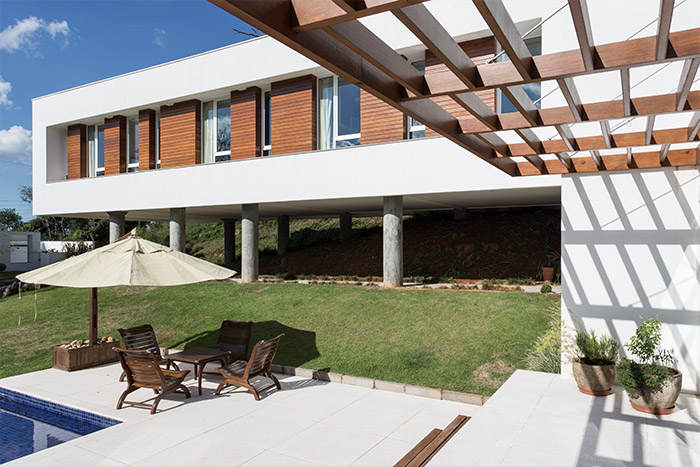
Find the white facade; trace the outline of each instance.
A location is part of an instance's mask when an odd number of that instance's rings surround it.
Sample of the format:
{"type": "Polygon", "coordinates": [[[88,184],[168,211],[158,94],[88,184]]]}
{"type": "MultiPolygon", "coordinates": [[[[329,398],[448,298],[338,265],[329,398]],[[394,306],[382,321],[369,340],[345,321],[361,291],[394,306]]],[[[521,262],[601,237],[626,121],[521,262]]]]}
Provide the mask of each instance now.
{"type": "Polygon", "coordinates": [[[683,374],[683,389],[700,393],[700,172],[697,168],[642,170],[619,173],[562,176],[562,320],[572,326],[569,310],[583,321],[587,328],[611,335],[623,344],[627,342],[642,319],[658,317],[664,325],[662,347],[674,350],[683,374]]]}

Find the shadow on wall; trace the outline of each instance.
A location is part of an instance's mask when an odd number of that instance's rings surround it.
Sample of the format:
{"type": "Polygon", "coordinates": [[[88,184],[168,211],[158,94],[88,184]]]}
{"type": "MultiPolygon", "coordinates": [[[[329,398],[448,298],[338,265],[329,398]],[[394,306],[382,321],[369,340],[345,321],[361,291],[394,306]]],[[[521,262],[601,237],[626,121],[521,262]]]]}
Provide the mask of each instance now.
{"type": "Polygon", "coordinates": [[[700,247],[700,174],[697,168],[680,169],[663,168],[612,174],[600,173],[563,176],[562,181],[562,319],[571,326],[570,310],[583,320],[587,328],[610,334],[622,344],[626,343],[642,319],[658,316],[664,324],[663,347],[674,349],[682,373],[684,390],[700,394],[700,247]]]}
{"type": "MultiPolygon", "coordinates": [[[[273,338],[280,334],[285,334],[281,340],[274,360],[276,364],[301,367],[308,362],[320,356],[316,343],[316,332],[293,328],[276,321],[264,321],[262,322],[254,322],[249,350],[249,355],[256,343],[261,340],[273,338]]],[[[205,331],[186,338],[173,344],[172,347],[187,349],[202,347],[215,348],[219,332],[218,328],[213,330],[205,331]]]]}

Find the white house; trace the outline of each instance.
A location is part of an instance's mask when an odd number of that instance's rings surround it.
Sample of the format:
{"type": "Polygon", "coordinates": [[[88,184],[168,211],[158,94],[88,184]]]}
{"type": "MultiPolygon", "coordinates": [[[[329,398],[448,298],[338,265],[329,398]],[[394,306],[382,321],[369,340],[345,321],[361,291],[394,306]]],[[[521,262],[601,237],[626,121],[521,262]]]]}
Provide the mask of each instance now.
{"type": "Polygon", "coordinates": [[[687,391],[700,392],[700,182],[697,133],[700,125],[700,87],[696,78],[700,56],[700,2],[640,2],[632,0],[579,2],[549,1],[384,0],[350,3],[320,0],[311,9],[308,2],[215,0],[216,4],[271,35],[34,99],[33,104],[33,162],[34,214],[111,218],[112,239],[122,234],[124,220],[170,220],[172,246],[181,249],[186,222],[225,220],[228,259],[233,253],[232,219],[243,219],[242,278],[257,281],[257,221],[261,218],[279,219],[281,250],[287,247],[289,217],[341,216],[341,230],[349,228],[351,216],[384,214],[384,284],[402,285],[401,214],[425,210],[504,206],[562,205],[562,318],[569,321],[569,309],[591,326],[626,342],[641,317],[658,316],[665,324],[665,343],[675,349],[687,391]]]}

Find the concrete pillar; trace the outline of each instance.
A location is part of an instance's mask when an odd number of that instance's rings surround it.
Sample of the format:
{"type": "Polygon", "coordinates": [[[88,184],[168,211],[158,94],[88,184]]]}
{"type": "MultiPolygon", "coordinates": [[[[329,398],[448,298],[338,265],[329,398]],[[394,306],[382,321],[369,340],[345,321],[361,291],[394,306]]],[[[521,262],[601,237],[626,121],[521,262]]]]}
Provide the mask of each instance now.
{"type": "Polygon", "coordinates": [[[352,232],[352,215],[349,213],[344,213],[340,215],[340,231],[339,238],[340,242],[348,240],[351,236],[352,232]]]}
{"type": "Polygon", "coordinates": [[[402,196],[386,196],[383,201],[383,277],[384,287],[398,287],[402,286],[403,274],[403,230],[402,226],[403,206],[403,200],[402,196]]]}
{"type": "Polygon", "coordinates": [[[170,208],[170,248],[174,249],[174,250],[183,252],[185,251],[186,235],[186,223],[185,208],[170,208]]]}
{"type": "Polygon", "coordinates": [[[278,255],[283,255],[287,253],[289,247],[290,225],[290,220],[288,215],[278,216],[277,222],[278,226],[278,255]]]}
{"type": "Polygon", "coordinates": [[[463,208],[455,208],[453,213],[455,222],[456,221],[462,221],[466,220],[467,216],[467,209],[463,208]]]}
{"type": "Polygon", "coordinates": [[[234,263],[235,259],[235,228],[236,218],[226,218],[222,219],[224,227],[224,263],[228,265],[234,263]]]}
{"type": "Polygon", "coordinates": [[[125,232],[125,218],[126,212],[109,212],[110,219],[109,220],[109,242],[112,243],[116,242],[120,237],[124,236],[125,232]]]}
{"type": "Polygon", "coordinates": [[[246,204],[242,206],[242,234],[241,269],[241,276],[244,283],[256,282],[258,278],[258,204],[246,204]]]}

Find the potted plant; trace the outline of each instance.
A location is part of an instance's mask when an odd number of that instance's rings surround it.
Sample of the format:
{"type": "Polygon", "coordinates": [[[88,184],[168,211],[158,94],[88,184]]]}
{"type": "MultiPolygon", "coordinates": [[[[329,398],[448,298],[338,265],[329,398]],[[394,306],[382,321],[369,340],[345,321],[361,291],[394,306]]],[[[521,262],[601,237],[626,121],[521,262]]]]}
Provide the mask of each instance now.
{"type": "Polygon", "coordinates": [[[542,275],[543,281],[547,282],[551,282],[555,281],[555,275],[559,269],[560,263],[560,252],[552,249],[547,255],[547,260],[542,265],[542,275]]]}
{"type": "Polygon", "coordinates": [[[661,350],[661,324],[657,317],[642,322],[625,347],[636,358],[633,360],[624,358],[617,364],[616,369],[618,379],[627,392],[633,408],[642,412],[656,414],[669,414],[673,412],[674,405],[679,395],[682,384],[682,373],[675,368],[675,359],[671,350],[661,350]]]}
{"type": "Polygon", "coordinates": [[[582,323],[578,323],[574,340],[572,365],[574,378],[580,391],[585,394],[596,396],[606,396],[612,393],[611,389],[615,379],[615,365],[618,359],[619,343],[608,335],[597,336],[593,330],[589,331],[585,329],[582,323]]]}

